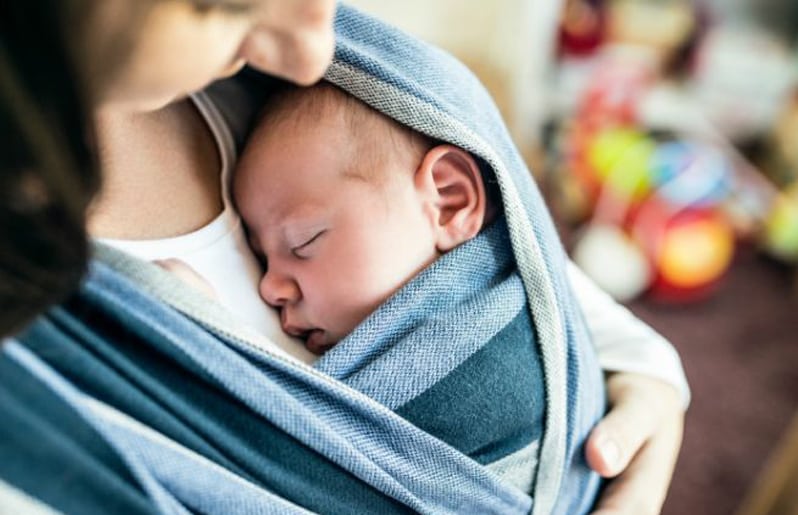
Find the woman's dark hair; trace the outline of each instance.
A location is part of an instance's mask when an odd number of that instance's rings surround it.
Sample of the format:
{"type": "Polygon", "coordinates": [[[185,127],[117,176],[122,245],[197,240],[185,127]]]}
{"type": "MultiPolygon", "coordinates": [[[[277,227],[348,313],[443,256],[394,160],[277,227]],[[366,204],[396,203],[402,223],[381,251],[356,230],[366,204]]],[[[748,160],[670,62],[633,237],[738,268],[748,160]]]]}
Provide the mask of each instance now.
{"type": "Polygon", "coordinates": [[[93,133],[87,111],[89,89],[77,71],[75,55],[76,42],[70,40],[76,29],[66,21],[73,18],[67,11],[75,7],[70,0],[38,0],[31,2],[1,0],[0,5],[0,336],[6,336],[21,329],[47,307],[62,300],[75,289],[86,268],[89,252],[84,213],[99,184],[99,175],[90,144],[93,133]]]}

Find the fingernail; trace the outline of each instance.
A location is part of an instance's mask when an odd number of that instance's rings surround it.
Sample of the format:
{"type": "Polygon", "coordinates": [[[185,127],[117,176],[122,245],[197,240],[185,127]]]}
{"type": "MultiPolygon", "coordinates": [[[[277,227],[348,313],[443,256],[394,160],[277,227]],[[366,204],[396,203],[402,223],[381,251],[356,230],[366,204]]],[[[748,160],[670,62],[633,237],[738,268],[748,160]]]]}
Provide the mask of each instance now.
{"type": "Polygon", "coordinates": [[[620,458],[620,449],[617,443],[611,438],[605,437],[600,442],[599,447],[601,455],[606,465],[613,470],[617,468],[620,458]]]}

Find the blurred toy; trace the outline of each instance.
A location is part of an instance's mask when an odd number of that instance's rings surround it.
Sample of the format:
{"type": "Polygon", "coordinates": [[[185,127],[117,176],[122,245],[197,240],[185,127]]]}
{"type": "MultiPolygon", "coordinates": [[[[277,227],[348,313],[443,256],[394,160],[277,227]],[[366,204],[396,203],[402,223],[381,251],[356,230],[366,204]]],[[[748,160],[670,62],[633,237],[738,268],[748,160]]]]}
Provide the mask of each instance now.
{"type": "Polygon", "coordinates": [[[646,0],[614,0],[610,5],[608,11],[607,38],[610,42],[647,48],[656,55],[658,66],[662,69],[668,67],[693,36],[698,26],[698,16],[693,2],[689,0],[664,0],[653,2],[646,0]]]}
{"type": "Polygon", "coordinates": [[[733,171],[729,160],[725,154],[713,146],[692,142],[676,140],[660,144],[656,149],[650,164],[655,183],[661,185],[658,191],[659,196],[675,205],[715,206],[728,197],[731,187],[733,171]]]}
{"type": "Polygon", "coordinates": [[[612,45],[604,47],[587,79],[588,83],[581,93],[576,115],[578,120],[590,130],[600,129],[609,126],[628,126],[636,124],[638,117],[637,111],[641,98],[657,78],[657,64],[648,50],[640,47],[612,45]]]}
{"type": "Polygon", "coordinates": [[[574,223],[587,221],[573,249],[574,260],[602,287],[619,300],[628,300],[645,291],[656,298],[680,302],[700,299],[711,293],[732,262],[736,241],[758,240],[767,251],[782,260],[798,263],[798,66],[784,39],[749,22],[735,25],[713,17],[710,4],[685,0],[572,0],[565,15],[573,34],[585,36],[586,47],[561,48],[553,113],[570,115],[557,139],[559,159],[553,168],[561,205],[556,207],[574,223]],[[767,159],[750,162],[752,155],[743,155],[734,143],[755,143],[777,119],[778,124],[766,142],[767,159]],[[757,168],[764,164],[767,177],[757,168]]]}
{"type": "Polygon", "coordinates": [[[630,300],[647,289],[659,300],[686,301],[702,298],[710,292],[728,268],[733,257],[735,232],[720,207],[730,194],[732,170],[729,160],[716,148],[695,142],[671,141],[660,143],[639,132],[627,129],[612,129],[597,134],[588,145],[586,156],[601,186],[593,216],[574,248],[573,260],[607,292],[620,301],[630,300]]]}
{"type": "Polygon", "coordinates": [[[601,183],[603,188],[611,190],[612,194],[622,198],[629,198],[632,203],[638,201],[649,193],[654,176],[651,172],[652,157],[657,146],[653,140],[637,130],[624,128],[612,128],[600,132],[595,135],[588,145],[585,158],[592,170],[595,178],[601,183]]]}
{"type": "Polygon", "coordinates": [[[767,219],[763,236],[763,240],[765,247],[771,254],[780,259],[789,262],[798,262],[798,181],[777,196],[767,219]]]}
{"type": "Polygon", "coordinates": [[[763,165],[763,170],[777,187],[782,188],[788,186],[794,182],[798,181],[798,89],[794,89],[781,108],[781,113],[773,129],[766,139],[766,154],[763,165]]]}
{"type": "Polygon", "coordinates": [[[794,90],[785,105],[776,125],[766,141],[766,154],[763,167],[771,181],[780,189],[775,195],[769,207],[762,232],[762,243],[765,250],[770,254],[780,260],[791,263],[798,263],[798,90],[794,90]]]}
{"type": "Polygon", "coordinates": [[[723,212],[718,207],[730,194],[733,170],[728,158],[715,147],[686,141],[671,141],[659,145],[652,158],[651,169],[657,187],[656,196],[645,208],[646,213],[638,213],[636,228],[637,237],[647,249],[647,253],[654,260],[653,267],[658,272],[651,289],[652,294],[660,299],[681,300],[701,297],[710,290],[727,269],[733,256],[735,236],[733,228],[723,212]],[[658,204],[662,206],[659,210],[652,208],[658,204]]]}
{"type": "Polygon", "coordinates": [[[639,215],[632,229],[637,240],[644,249],[656,274],[653,278],[649,290],[652,296],[661,300],[676,301],[686,301],[700,299],[709,294],[728,268],[733,257],[735,237],[732,227],[720,211],[714,208],[691,205],[678,209],[661,198],[650,199],[639,215]]]}
{"type": "Polygon", "coordinates": [[[589,225],[574,248],[573,259],[598,285],[619,301],[629,301],[647,289],[656,299],[680,302],[698,300],[707,296],[727,270],[733,257],[735,237],[733,229],[720,212],[712,209],[686,209],[654,220],[648,218],[645,223],[633,222],[628,229],[606,223],[589,225]]]}
{"type": "Polygon", "coordinates": [[[580,237],[572,253],[572,259],[596,284],[618,301],[628,301],[642,293],[652,282],[654,275],[651,265],[638,243],[631,238],[621,227],[607,223],[590,224],[580,237]]]}
{"type": "Polygon", "coordinates": [[[716,281],[725,271],[730,263],[734,247],[734,234],[728,223],[716,210],[688,210],[671,219],[667,224],[658,246],[656,266],[660,274],[658,280],[660,284],[654,287],[664,286],[672,291],[691,292],[709,285],[716,281]]]}
{"type": "Polygon", "coordinates": [[[577,109],[581,111],[578,116],[584,120],[586,111],[593,117],[611,114],[624,116],[629,123],[641,91],[674,70],[683,68],[682,63],[691,61],[698,42],[706,27],[694,0],[661,0],[654,2],[647,0],[565,0],[560,24],[558,62],[552,77],[554,84],[549,102],[553,113],[570,113],[577,109]]]}
{"type": "Polygon", "coordinates": [[[568,149],[560,153],[566,158],[568,167],[583,185],[588,198],[595,199],[610,171],[619,168],[623,169],[610,178],[611,188],[618,188],[618,194],[623,195],[630,193],[630,185],[634,185],[636,199],[647,193],[647,163],[654,146],[647,136],[637,129],[638,113],[641,98],[651,86],[655,76],[655,71],[647,53],[639,49],[627,47],[612,47],[603,51],[601,56],[597,58],[586,89],[581,91],[574,117],[564,129],[565,136],[560,137],[560,146],[568,149]],[[618,161],[619,156],[623,156],[623,162],[618,161]]]}
{"type": "Polygon", "coordinates": [[[603,41],[604,37],[605,2],[601,0],[566,0],[560,25],[560,50],[563,55],[579,56],[590,55],[598,48],[603,41]]]}

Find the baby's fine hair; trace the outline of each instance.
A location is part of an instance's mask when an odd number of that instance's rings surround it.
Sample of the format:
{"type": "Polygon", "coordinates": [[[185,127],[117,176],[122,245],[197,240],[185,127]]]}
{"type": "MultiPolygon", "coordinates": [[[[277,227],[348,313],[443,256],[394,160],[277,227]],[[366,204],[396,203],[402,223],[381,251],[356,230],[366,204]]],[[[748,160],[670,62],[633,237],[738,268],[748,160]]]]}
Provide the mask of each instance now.
{"type": "Polygon", "coordinates": [[[351,137],[349,141],[354,147],[356,165],[346,170],[344,176],[382,185],[389,177],[383,172],[389,168],[384,165],[386,161],[408,160],[408,164],[415,168],[429,149],[435,146],[436,141],[399,123],[329,82],[321,82],[309,88],[287,85],[278,89],[269,96],[260,115],[256,131],[280,131],[302,129],[324,117],[333,116],[343,116],[351,137]]]}
{"type": "MultiPolygon", "coordinates": [[[[427,152],[441,142],[403,125],[329,82],[322,81],[312,87],[301,87],[289,84],[277,88],[268,98],[259,116],[256,131],[300,130],[326,116],[343,116],[352,137],[351,142],[355,145],[356,165],[346,171],[343,176],[379,185],[384,184],[389,178],[385,172],[389,167],[385,166],[385,161],[407,160],[408,170],[415,170],[427,152]]],[[[475,156],[486,189],[488,205],[495,209],[501,209],[501,196],[497,182],[487,163],[475,156]]]]}

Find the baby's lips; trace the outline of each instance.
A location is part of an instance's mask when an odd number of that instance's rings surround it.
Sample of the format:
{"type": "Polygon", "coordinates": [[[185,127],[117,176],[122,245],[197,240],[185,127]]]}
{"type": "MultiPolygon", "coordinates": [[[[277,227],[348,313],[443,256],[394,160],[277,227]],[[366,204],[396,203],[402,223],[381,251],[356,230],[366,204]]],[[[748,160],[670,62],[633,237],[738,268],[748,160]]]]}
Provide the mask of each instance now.
{"type": "Polygon", "coordinates": [[[291,336],[304,339],[309,330],[304,329],[296,325],[289,321],[286,314],[286,310],[284,308],[280,310],[280,319],[281,327],[283,331],[291,336]]]}
{"type": "Polygon", "coordinates": [[[314,354],[321,356],[335,345],[331,343],[326,342],[325,333],[322,329],[314,329],[309,332],[305,341],[306,348],[314,354]]]}
{"type": "Polygon", "coordinates": [[[298,328],[292,326],[284,325],[283,324],[282,328],[284,332],[293,337],[300,338],[304,338],[307,332],[298,328]]]}

